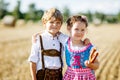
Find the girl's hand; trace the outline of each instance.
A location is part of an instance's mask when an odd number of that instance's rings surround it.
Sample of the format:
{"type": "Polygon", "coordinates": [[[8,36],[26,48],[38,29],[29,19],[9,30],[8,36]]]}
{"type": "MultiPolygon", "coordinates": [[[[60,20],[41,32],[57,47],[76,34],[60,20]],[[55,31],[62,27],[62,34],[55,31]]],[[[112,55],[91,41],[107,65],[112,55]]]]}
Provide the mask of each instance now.
{"type": "Polygon", "coordinates": [[[39,31],[41,32],[38,32],[32,35],[32,43],[36,43],[37,39],[36,40],[37,35],[41,35],[44,31],[39,31]]]}
{"type": "Polygon", "coordinates": [[[90,44],[90,40],[87,38],[85,38],[83,42],[84,42],[84,45],[86,45],[90,44]]]}
{"type": "Polygon", "coordinates": [[[86,67],[92,68],[92,64],[93,64],[95,63],[90,63],[89,60],[86,60],[85,63],[86,67]]]}
{"type": "Polygon", "coordinates": [[[97,48],[92,48],[92,50],[90,52],[89,60],[86,60],[85,63],[86,67],[88,67],[94,70],[98,68],[99,67],[99,63],[97,59],[98,53],[96,49],[97,48]]]}
{"type": "Polygon", "coordinates": [[[99,63],[97,59],[92,63],[88,61],[90,60],[86,60],[84,64],[85,64],[85,66],[92,69],[93,70],[94,70],[98,69],[99,65],[99,63]]]}
{"type": "Polygon", "coordinates": [[[39,33],[36,33],[32,35],[32,43],[36,43],[37,39],[36,38],[38,34],[39,36],[39,33]]]}

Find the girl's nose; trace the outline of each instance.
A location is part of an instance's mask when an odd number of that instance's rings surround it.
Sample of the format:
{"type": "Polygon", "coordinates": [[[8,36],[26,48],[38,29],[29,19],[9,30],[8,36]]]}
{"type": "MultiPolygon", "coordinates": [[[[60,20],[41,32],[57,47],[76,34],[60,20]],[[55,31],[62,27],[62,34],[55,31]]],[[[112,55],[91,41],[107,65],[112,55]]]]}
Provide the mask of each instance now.
{"type": "Polygon", "coordinates": [[[81,33],[82,32],[78,30],[77,33],[81,33]]]}

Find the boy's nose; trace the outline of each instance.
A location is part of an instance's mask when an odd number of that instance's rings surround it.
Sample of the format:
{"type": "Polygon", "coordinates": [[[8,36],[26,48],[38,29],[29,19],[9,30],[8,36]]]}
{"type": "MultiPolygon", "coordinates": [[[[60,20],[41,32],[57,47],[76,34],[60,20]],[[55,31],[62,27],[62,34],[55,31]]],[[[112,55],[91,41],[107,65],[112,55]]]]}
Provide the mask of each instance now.
{"type": "Polygon", "coordinates": [[[55,23],[52,25],[56,26],[59,24],[55,23]]]}

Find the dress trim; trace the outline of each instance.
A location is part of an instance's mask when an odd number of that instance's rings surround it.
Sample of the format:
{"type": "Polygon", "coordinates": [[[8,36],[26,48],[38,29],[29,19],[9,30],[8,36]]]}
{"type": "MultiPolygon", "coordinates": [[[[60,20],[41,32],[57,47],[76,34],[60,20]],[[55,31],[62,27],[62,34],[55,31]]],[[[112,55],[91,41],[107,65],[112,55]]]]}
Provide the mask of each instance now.
{"type": "Polygon", "coordinates": [[[83,51],[87,50],[87,47],[88,49],[91,45],[91,43],[90,43],[82,49],[78,50],[73,50],[70,46],[70,37],[68,40],[68,48],[70,51],[71,52],[76,53],[85,52],[83,51]]]}

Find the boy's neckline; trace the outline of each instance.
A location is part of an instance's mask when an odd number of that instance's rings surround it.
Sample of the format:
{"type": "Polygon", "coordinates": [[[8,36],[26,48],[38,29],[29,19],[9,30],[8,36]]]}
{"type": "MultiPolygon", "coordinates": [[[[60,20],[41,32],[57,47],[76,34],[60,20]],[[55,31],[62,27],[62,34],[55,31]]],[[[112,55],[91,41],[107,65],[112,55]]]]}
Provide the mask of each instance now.
{"type": "Polygon", "coordinates": [[[50,33],[47,31],[44,32],[44,33],[49,36],[53,39],[58,37],[56,33],[56,36],[54,36],[50,33]]]}

